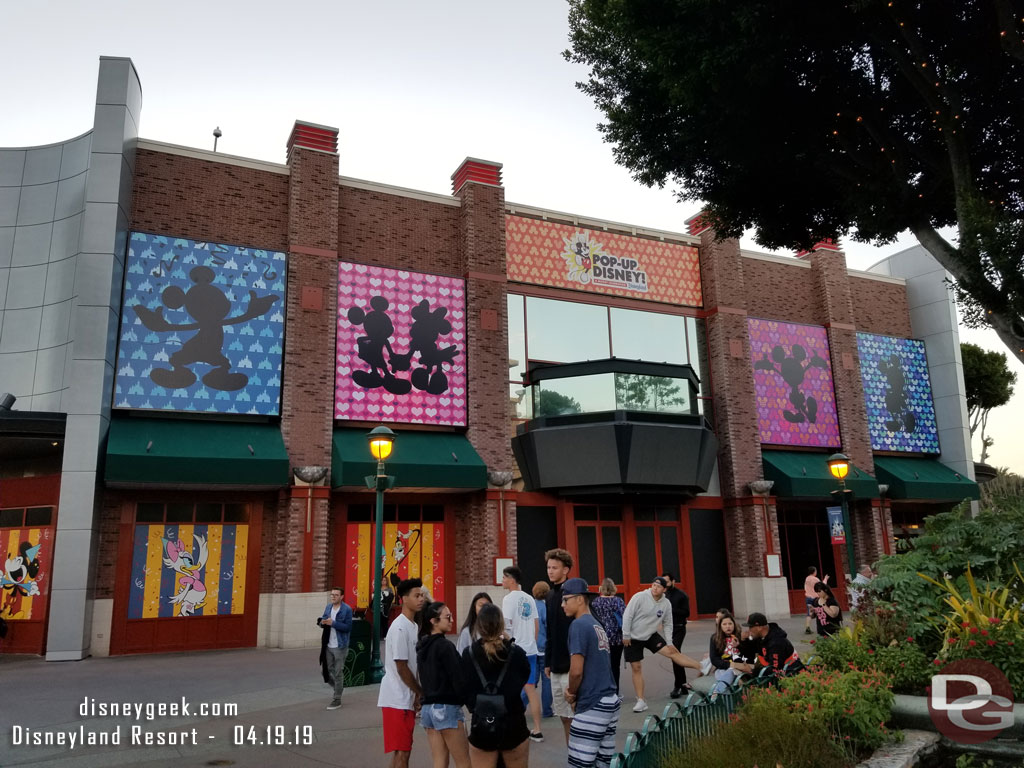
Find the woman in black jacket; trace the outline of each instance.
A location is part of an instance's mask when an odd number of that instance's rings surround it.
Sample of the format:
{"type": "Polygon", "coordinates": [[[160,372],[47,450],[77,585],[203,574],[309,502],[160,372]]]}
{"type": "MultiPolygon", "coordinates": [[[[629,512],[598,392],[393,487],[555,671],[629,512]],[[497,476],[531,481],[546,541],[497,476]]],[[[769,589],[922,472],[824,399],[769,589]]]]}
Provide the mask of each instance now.
{"type": "Polygon", "coordinates": [[[530,732],[526,724],[525,711],[520,695],[523,687],[530,679],[530,666],[524,651],[507,638],[501,610],[492,604],[482,606],[477,619],[477,629],[481,637],[462,653],[462,674],[466,684],[466,704],[471,712],[476,712],[477,697],[485,692],[485,686],[480,679],[481,674],[488,683],[496,683],[504,670],[499,690],[504,700],[506,714],[499,725],[497,736],[488,736],[471,727],[469,739],[472,768],[495,768],[500,754],[506,768],[523,768],[527,767],[530,732]]]}
{"type": "Polygon", "coordinates": [[[840,606],[829,586],[823,582],[817,582],[814,587],[816,598],[811,607],[817,621],[817,631],[820,636],[830,636],[838,632],[842,625],[843,618],[840,606]]]}
{"type": "Polygon", "coordinates": [[[421,723],[426,732],[432,755],[434,768],[448,768],[450,755],[454,760],[456,768],[470,768],[469,746],[463,725],[464,719],[462,707],[465,702],[465,691],[461,663],[455,647],[445,636],[453,628],[452,611],[442,602],[432,602],[424,608],[421,615],[420,639],[416,646],[417,668],[422,694],[421,723]]]}

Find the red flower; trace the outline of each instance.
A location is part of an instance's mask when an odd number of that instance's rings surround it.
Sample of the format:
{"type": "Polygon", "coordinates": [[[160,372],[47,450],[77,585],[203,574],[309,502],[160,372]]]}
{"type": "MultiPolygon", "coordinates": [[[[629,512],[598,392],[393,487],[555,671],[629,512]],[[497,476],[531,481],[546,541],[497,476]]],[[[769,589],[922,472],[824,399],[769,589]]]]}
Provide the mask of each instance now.
{"type": "Polygon", "coordinates": [[[971,634],[977,634],[979,630],[978,629],[977,627],[970,627],[970,629],[969,630],[971,634]]]}
{"type": "Polygon", "coordinates": [[[953,644],[957,642],[957,638],[955,637],[950,637],[947,642],[951,644],[953,644]]]}
{"type": "Polygon", "coordinates": [[[991,617],[988,619],[989,623],[994,625],[999,623],[1000,619],[996,617],[991,617]]]}
{"type": "Polygon", "coordinates": [[[970,624],[965,622],[960,626],[964,629],[968,629],[970,626],[970,624]]]}
{"type": "Polygon", "coordinates": [[[973,647],[977,645],[976,641],[972,640],[970,640],[968,644],[969,644],[970,647],[973,647]]]}
{"type": "Polygon", "coordinates": [[[1014,644],[1014,642],[1012,641],[1007,641],[1007,645],[1009,646],[1013,646],[1014,644]]]}
{"type": "Polygon", "coordinates": [[[813,639],[809,641],[809,644],[814,645],[816,642],[817,641],[813,639]]]}
{"type": "Polygon", "coordinates": [[[933,664],[938,666],[939,665],[942,663],[940,659],[936,658],[935,660],[934,658],[933,664]]]}
{"type": "Polygon", "coordinates": [[[910,643],[911,643],[915,642],[914,638],[911,636],[907,638],[907,642],[910,643]]]}
{"type": "Polygon", "coordinates": [[[874,650],[873,649],[870,649],[866,652],[870,655],[872,655],[874,654],[874,650]]]}
{"type": "Polygon", "coordinates": [[[987,636],[988,634],[987,630],[984,630],[984,629],[980,631],[980,634],[983,636],[987,636]]]}
{"type": "Polygon", "coordinates": [[[997,642],[994,640],[990,639],[986,642],[989,646],[993,646],[997,645],[997,642]]]}

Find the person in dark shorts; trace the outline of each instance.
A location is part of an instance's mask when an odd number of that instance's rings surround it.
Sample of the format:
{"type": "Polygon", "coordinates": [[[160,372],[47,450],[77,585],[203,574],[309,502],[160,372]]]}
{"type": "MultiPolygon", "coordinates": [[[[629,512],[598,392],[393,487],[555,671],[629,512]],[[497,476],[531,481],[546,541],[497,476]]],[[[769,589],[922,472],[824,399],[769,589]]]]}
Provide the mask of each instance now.
{"type": "Polygon", "coordinates": [[[625,660],[630,664],[633,682],[637,697],[633,712],[639,713],[647,710],[648,706],[644,698],[644,682],[642,668],[643,652],[646,647],[653,654],[660,654],[668,658],[676,665],[697,670],[699,676],[701,669],[699,662],[683,654],[665,640],[672,635],[672,607],[664,595],[668,585],[665,579],[659,576],[654,579],[650,588],[637,593],[630,600],[623,617],[623,640],[625,660]]]}

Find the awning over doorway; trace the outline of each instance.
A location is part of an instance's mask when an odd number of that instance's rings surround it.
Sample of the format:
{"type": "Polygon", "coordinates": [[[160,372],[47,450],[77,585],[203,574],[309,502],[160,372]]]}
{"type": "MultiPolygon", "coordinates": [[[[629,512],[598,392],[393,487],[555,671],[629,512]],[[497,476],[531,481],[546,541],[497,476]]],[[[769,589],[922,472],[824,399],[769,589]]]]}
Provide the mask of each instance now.
{"type": "Polygon", "coordinates": [[[289,461],[278,424],[219,422],[175,419],[116,418],[111,421],[106,458],[105,482],[111,486],[131,486],[265,488],[283,487],[290,483],[289,461]]]}
{"type": "MultiPolygon", "coordinates": [[[[775,481],[771,494],[777,497],[829,498],[839,487],[838,481],[831,476],[827,463],[829,454],[788,451],[775,451],[763,450],[762,461],[765,480],[775,481]]],[[[851,463],[848,475],[845,479],[846,488],[852,491],[856,498],[877,498],[879,494],[877,481],[864,471],[851,463]]]]}
{"type": "Polygon", "coordinates": [[[978,484],[935,459],[910,457],[874,456],[874,465],[879,482],[889,484],[888,497],[895,499],[961,500],[968,499],[976,500],[981,497],[978,484]]]}
{"type": "MultiPolygon", "coordinates": [[[[465,435],[452,433],[407,431],[396,432],[393,451],[386,463],[387,473],[395,477],[395,489],[407,489],[418,488],[483,489],[487,487],[487,467],[465,435]]],[[[334,429],[333,436],[331,482],[334,488],[347,487],[366,489],[364,477],[376,473],[376,463],[370,455],[365,429],[334,429]]]]}

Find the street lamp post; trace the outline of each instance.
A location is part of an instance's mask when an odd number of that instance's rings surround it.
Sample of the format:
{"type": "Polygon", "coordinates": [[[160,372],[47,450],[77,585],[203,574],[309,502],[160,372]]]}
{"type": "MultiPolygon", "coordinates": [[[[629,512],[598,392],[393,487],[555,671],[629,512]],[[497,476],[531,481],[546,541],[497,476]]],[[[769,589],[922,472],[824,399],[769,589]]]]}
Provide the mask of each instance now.
{"type": "Polygon", "coordinates": [[[837,453],[829,457],[827,462],[831,475],[838,480],[840,485],[839,493],[849,562],[850,574],[856,573],[856,565],[854,561],[854,550],[852,538],[852,529],[849,510],[848,499],[849,490],[845,486],[845,478],[849,471],[849,458],[843,454],[837,453]]]}
{"type": "Polygon", "coordinates": [[[373,563],[374,573],[374,590],[371,611],[373,626],[373,640],[371,648],[370,671],[370,683],[379,683],[384,675],[384,668],[380,657],[382,585],[383,573],[383,503],[384,491],[394,486],[395,478],[386,474],[384,461],[390,456],[396,435],[386,426],[378,426],[369,432],[367,436],[371,453],[378,461],[376,474],[364,477],[367,487],[376,491],[375,542],[373,563]]]}

